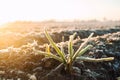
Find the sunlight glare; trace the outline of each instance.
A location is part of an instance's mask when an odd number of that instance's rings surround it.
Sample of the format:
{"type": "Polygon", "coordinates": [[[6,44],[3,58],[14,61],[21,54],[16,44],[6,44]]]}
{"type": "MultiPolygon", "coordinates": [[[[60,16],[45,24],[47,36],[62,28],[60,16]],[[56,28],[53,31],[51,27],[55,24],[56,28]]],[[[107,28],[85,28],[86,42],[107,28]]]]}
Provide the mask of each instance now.
{"type": "Polygon", "coordinates": [[[83,20],[96,19],[100,20],[104,18],[105,16],[107,19],[111,19],[116,20],[120,19],[120,11],[119,7],[120,7],[119,3],[120,1],[118,0],[18,0],[4,0],[0,1],[0,24],[2,24],[6,22],[16,21],[16,20],[38,21],[51,19],[60,20],[65,20],[78,19],[83,20]]]}

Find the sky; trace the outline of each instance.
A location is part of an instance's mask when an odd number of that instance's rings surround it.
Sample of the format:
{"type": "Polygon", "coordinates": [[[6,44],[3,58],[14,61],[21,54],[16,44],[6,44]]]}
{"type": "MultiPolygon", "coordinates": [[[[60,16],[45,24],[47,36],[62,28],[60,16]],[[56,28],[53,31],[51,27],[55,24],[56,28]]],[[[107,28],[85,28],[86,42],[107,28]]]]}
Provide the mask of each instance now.
{"type": "Polygon", "coordinates": [[[59,20],[73,20],[77,19],[82,20],[88,20],[93,19],[102,20],[104,18],[112,20],[120,20],[120,0],[0,0],[0,24],[7,23],[5,22],[22,21],[40,21],[52,19],[59,20]]]}

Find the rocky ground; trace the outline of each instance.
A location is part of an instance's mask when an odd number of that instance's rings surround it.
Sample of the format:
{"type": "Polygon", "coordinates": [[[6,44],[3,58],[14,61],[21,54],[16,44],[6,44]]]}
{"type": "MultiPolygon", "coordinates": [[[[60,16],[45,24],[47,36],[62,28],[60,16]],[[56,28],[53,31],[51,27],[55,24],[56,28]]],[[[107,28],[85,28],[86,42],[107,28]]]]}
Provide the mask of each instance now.
{"type": "MultiPolygon", "coordinates": [[[[69,74],[65,72],[64,68],[62,68],[52,74],[48,75],[54,69],[61,63],[51,58],[44,58],[46,57],[36,53],[35,49],[36,50],[40,50],[45,51],[45,44],[49,42],[48,41],[45,36],[43,32],[39,32],[38,26],[36,31],[30,29],[27,33],[27,27],[24,33],[18,30],[8,29],[9,27],[6,29],[1,28],[0,37],[0,79],[3,80],[52,80],[101,80],[118,80],[116,79],[120,77],[120,26],[114,27],[116,26],[108,28],[104,27],[100,27],[96,29],[79,29],[79,27],[75,29],[75,28],[70,30],[62,29],[58,31],[56,27],[53,28],[55,29],[47,29],[54,40],[58,45],[63,44],[63,46],[66,53],[67,51],[67,43],[69,39],[69,36],[75,32],[77,32],[76,39],[75,37],[74,44],[74,49],[76,50],[80,45],[83,41],[85,41],[88,36],[93,32],[95,33],[91,40],[93,41],[89,44],[93,44],[93,48],[87,51],[83,56],[94,58],[114,57],[114,61],[102,62],[90,62],[76,61],[73,66],[75,70],[73,74],[69,74]]],[[[51,48],[51,52],[55,54],[57,54],[56,53],[52,47],[51,48]]]]}

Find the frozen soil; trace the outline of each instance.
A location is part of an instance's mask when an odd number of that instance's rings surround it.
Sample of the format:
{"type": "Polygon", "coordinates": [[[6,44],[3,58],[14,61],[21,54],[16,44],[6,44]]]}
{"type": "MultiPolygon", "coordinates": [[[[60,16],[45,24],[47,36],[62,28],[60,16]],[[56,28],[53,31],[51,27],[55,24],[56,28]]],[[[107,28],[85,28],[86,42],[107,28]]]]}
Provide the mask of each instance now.
{"type": "MultiPolygon", "coordinates": [[[[43,58],[45,57],[40,55],[36,53],[35,53],[34,49],[39,50],[45,50],[44,45],[39,45],[35,42],[31,43],[29,43],[26,45],[22,45],[21,47],[17,48],[10,47],[6,49],[1,49],[0,52],[0,75],[1,79],[9,79],[18,80],[16,79],[25,80],[29,80],[27,79],[36,80],[32,78],[36,78],[38,80],[60,80],[116,80],[116,78],[120,76],[120,54],[120,32],[115,32],[117,33],[111,33],[100,36],[94,37],[92,39],[92,43],[91,43],[94,47],[90,50],[83,56],[86,56],[95,58],[108,57],[114,57],[116,58],[112,61],[108,62],[86,62],[76,61],[74,65],[73,65],[75,69],[75,73],[72,74],[72,75],[65,73],[64,69],[63,68],[59,71],[54,73],[54,76],[53,74],[48,76],[47,78],[44,78],[50,71],[55,69],[60,63],[57,61],[53,59],[49,58],[43,58]]],[[[79,46],[85,39],[85,38],[80,40],[77,38],[76,38],[74,46],[75,49],[79,47],[79,46]]],[[[67,40],[66,42],[62,42],[64,45],[65,50],[67,50],[67,40]]],[[[56,52],[54,50],[50,50],[54,53],[56,52]]],[[[57,43],[60,45],[62,43],[57,43]]]]}
{"type": "MultiPolygon", "coordinates": [[[[92,40],[89,44],[93,44],[93,48],[87,51],[83,56],[94,58],[114,57],[114,61],[104,62],[89,62],[77,61],[73,64],[74,72],[70,74],[66,72],[65,73],[64,66],[63,66],[59,69],[56,71],[53,70],[61,64],[61,63],[51,58],[47,58],[37,53],[36,54],[36,50],[40,50],[45,51],[45,44],[49,42],[48,41],[45,36],[43,32],[30,31],[25,33],[12,31],[4,31],[0,33],[0,79],[3,80],[117,80],[118,77],[120,77],[120,29],[119,25],[117,28],[111,28],[107,29],[102,27],[102,30],[101,28],[92,30],[93,29],[87,30],[82,30],[78,29],[79,27],[76,29],[71,30],[55,31],[51,32],[51,30],[49,30],[50,35],[51,35],[55,42],[59,45],[63,45],[64,49],[67,55],[67,43],[70,35],[74,33],[75,32],[77,32],[77,35],[74,41],[74,49],[77,50],[81,43],[86,40],[90,33],[95,32],[94,37],[90,40],[92,40]],[[48,74],[52,71],[54,71],[55,72],[51,74],[48,74]]],[[[55,54],[57,54],[53,48],[51,46],[51,52],[55,54]]]]}
{"type": "MultiPolygon", "coordinates": [[[[44,45],[42,44],[48,43],[48,41],[45,36],[43,32],[38,32],[30,31],[29,33],[25,33],[15,32],[9,31],[11,32],[0,32],[0,49],[3,49],[10,46],[19,47],[23,45],[25,45],[29,42],[30,43],[32,43],[34,40],[38,42],[39,45],[44,45]]],[[[49,30],[51,37],[52,35],[53,40],[57,43],[64,41],[68,41],[69,40],[69,36],[73,34],[75,32],[77,33],[77,37],[80,37],[81,39],[86,38],[91,34],[89,33],[93,33],[91,32],[95,33],[94,36],[98,36],[110,33],[114,33],[120,31],[120,28],[111,28],[109,29],[104,29],[106,30],[101,29],[95,30],[72,30],[58,31],[50,32],[49,30]]]]}

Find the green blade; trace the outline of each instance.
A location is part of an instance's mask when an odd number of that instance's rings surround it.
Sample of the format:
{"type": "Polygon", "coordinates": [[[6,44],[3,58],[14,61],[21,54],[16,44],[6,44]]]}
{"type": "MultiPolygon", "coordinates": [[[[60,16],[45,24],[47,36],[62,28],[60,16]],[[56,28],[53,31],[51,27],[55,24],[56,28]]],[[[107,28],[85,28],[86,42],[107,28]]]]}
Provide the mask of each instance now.
{"type": "Polygon", "coordinates": [[[41,51],[36,50],[35,52],[40,53],[38,54],[48,56],[57,60],[61,62],[63,62],[63,60],[59,57],[55,55],[54,55],[51,53],[49,53],[41,51]]]}
{"type": "Polygon", "coordinates": [[[68,44],[68,52],[70,56],[71,59],[72,57],[74,52],[73,45],[73,40],[76,34],[75,32],[72,36],[71,34],[68,44]]]}
{"type": "Polygon", "coordinates": [[[56,51],[61,58],[62,58],[64,63],[66,63],[66,62],[65,58],[64,53],[63,54],[54,42],[50,36],[45,29],[45,34],[47,38],[56,51]]]}
{"type": "Polygon", "coordinates": [[[75,32],[74,34],[69,37],[68,47],[68,51],[69,55],[67,60],[67,64],[68,63],[72,62],[72,57],[74,52],[73,45],[73,40],[76,34],[75,32]]]}
{"type": "Polygon", "coordinates": [[[74,60],[82,49],[83,48],[84,48],[89,41],[93,35],[95,33],[91,33],[90,35],[84,43],[82,43],[78,50],[77,50],[73,56],[73,58],[74,60]]]}
{"type": "Polygon", "coordinates": [[[92,47],[92,45],[88,45],[79,52],[78,53],[76,56],[73,56],[74,61],[78,55],[79,56],[83,55],[86,51],[92,47]]]}
{"type": "Polygon", "coordinates": [[[80,51],[77,56],[81,56],[82,55],[89,49],[93,47],[92,45],[88,45],[80,51]]]}
{"type": "Polygon", "coordinates": [[[109,61],[114,60],[114,57],[101,58],[96,59],[94,58],[84,57],[80,56],[82,57],[77,57],[76,61],[77,60],[80,60],[88,62],[98,62],[109,61]]]}

